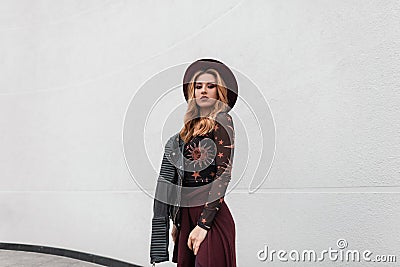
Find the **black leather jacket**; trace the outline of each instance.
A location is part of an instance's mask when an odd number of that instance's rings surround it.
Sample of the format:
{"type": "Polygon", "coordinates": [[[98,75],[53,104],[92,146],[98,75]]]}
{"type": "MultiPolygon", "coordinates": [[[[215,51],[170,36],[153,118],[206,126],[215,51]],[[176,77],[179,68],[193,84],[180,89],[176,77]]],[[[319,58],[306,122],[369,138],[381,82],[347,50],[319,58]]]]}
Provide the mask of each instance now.
{"type": "Polygon", "coordinates": [[[168,251],[169,241],[169,235],[170,219],[177,228],[179,230],[181,226],[181,210],[180,205],[181,199],[181,190],[184,173],[183,155],[184,143],[178,132],[169,139],[166,143],[159,176],[157,182],[153,208],[152,229],[150,252],[150,263],[152,264],[170,260],[168,251]]]}

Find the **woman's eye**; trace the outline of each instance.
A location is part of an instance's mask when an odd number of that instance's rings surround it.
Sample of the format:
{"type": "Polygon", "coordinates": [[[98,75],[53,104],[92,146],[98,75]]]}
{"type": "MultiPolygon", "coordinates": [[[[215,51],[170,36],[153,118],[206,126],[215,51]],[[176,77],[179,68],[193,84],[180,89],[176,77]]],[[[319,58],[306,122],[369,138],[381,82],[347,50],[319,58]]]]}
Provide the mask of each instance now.
{"type": "MultiPolygon", "coordinates": [[[[217,86],[215,84],[211,84],[207,86],[209,87],[207,88],[211,89],[217,86]]],[[[196,89],[200,89],[203,87],[200,85],[195,86],[196,89]]]]}

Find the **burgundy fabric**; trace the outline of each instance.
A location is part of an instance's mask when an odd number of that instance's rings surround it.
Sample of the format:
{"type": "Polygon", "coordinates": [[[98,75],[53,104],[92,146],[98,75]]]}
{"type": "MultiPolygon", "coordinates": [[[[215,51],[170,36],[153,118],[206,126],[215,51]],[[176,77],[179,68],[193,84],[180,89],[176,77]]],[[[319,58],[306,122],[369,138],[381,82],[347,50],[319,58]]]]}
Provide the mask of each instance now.
{"type": "Polygon", "coordinates": [[[192,207],[181,207],[182,211],[182,217],[181,228],[178,233],[174,247],[172,262],[177,263],[177,267],[236,267],[236,249],[235,236],[236,234],[234,221],[228,206],[225,201],[223,201],[220,209],[215,217],[211,228],[207,233],[206,237],[200,245],[197,255],[194,255],[193,251],[188,247],[187,243],[190,232],[195,228],[200,214],[203,210],[204,205],[192,207]]]}

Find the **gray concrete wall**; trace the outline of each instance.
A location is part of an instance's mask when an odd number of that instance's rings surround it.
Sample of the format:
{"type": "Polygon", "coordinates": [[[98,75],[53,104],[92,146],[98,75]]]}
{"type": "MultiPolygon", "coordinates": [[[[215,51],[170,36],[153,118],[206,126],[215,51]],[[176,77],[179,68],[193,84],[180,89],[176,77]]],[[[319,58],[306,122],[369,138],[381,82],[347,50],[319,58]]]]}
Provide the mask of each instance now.
{"type": "MultiPolygon", "coordinates": [[[[348,243],[348,249],[371,250],[374,254],[395,254],[400,261],[400,220],[400,92],[400,1],[217,1],[83,1],[1,1],[0,6],[0,230],[1,242],[25,243],[65,248],[102,255],[147,266],[149,261],[149,244],[153,200],[132,178],[125,162],[122,135],[126,111],[133,96],[145,82],[160,71],[204,57],[212,57],[223,61],[238,73],[241,97],[232,113],[237,127],[238,149],[235,155],[234,180],[226,200],[236,222],[238,266],[302,266],[302,263],[257,260],[257,252],[266,246],[274,250],[337,249],[336,241],[343,237],[348,243]],[[273,116],[273,123],[263,125],[269,137],[264,148],[258,151],[257,126],[248,107],[253,107],[258,118],[273,116]],[[249,194],[250,181],[261,151],[266,157],[254,178],[261,187],[253,194],[249,194]],[[246,76],[266,98],[265,107],[258,106],[247,86],[246,76]],[[269,171],[266,180],[260,178],[269,171]]],[[[146,138],[155,138],[148,153],[155,170],[141,180],[150,191],[160,163],[163,139],[159,135],[164,118],[154,118],[146,138]]],[[[346,262],[324,260],[320,266],[347,266],[346,262]]],[[[185,103],[179,88],[172,106],[185,103]]],[[[169,262],[160,266],[174,266],[169,262]]],[[[382,263],[378,266],[395,266],[382,263]]]]}

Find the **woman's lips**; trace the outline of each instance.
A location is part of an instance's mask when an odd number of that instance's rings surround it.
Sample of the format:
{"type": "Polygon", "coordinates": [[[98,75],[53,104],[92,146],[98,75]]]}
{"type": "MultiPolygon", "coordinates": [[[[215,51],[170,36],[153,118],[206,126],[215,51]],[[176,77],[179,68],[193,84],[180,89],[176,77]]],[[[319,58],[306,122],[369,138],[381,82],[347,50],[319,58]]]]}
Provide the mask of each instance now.
{"type": "Polygon", "coordinates": [[[201,100],[208,99],[208,97],[204,96],[200,98],[201,100]]]}

